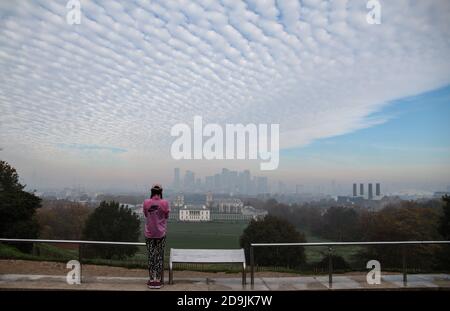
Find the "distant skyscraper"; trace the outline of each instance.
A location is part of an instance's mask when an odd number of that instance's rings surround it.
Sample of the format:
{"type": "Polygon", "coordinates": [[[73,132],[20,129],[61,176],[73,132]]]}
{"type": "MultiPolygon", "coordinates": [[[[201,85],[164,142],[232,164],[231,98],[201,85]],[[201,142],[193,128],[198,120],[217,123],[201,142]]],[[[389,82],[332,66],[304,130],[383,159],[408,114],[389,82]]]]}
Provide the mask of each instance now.
{"type": "Polygon", "coordinates": [[[222,191],[226,193],[230,191],[230,175],[229,177],[230,170],[229,170],[226,168],[222,168],[221,177],[221,182],[220,186],[222,191]]]}
{"type": "Polygon", "coordinates": [[[364,196],[364,184],[361,183],[360,186],[360,196],[364,196]]]}
{"type": "Polygon", "coordinates": [[[214,176],[206,176],[205,179],[205,190],[209,191],[213,191],[215,189],[214,186],[214,176]]]}
{"type": "Polygon", "coordinates": [[[251,174],[249,170],[246,170],[242,172],[243,178],[243,193],[249,195],[251,191],[251,174]]]}
{"type": "MultiPolygon", "coordinates": [[[[183,176],[180,177],[181,173],[179,168],[175,168],[174,173],[174,179],[173,184],[175,189],[179,191],[190,192],[206,192],[232,194],[244,194],[248,195],[255,194],[268,194],[270,189],[268,177],[252,177],[249,170],[239,171],[235,171],[223,168],[221,172],[209,176],[205,176],[204,180],[195,176],[194,172],[189,170],[185,171],[183,176]],[[179,185],[179,190],[174,186],[178,183],[179,185]]],[[[285,184],[282,188],[286,191],[287,188],[285,184]]]]}
{"type": "Polygon", "coordinates": [[[278,181],[278,193],[281,194],[285,194],[287,192],[287,188],[285,183],[281,181],[278,181]]]}
{"type": "Polygon", "coordinates": [[[239,185],[238,178],[238,172],[236,171],[230,171],[228,175],[229,191],[233,193],[240,193],[239,185]]]}
{"type": "Polygon", "coordinates": [[[381,194],[381,190],[380,183],[376,183],[376,196],[380,196],[381,194]]]}
{"type": "Polygon", "coordinates": [[[368,186],[368,198],[369,200],[373,199],[373,194],[372,183],[369,183],[368,186]]]}
{"type": "Polygon", "coordinates": [[[353,196],[356,197],[357,195],[357,185],[355,182],[353,185],[353,196]]]}
{"type": "Polygon", "coordinates": [[[195,173],[189,170],[188,169],[185,173],[184,182],[184,190],[187,191],[193,191],[195,187],[195,173]]]}
{"type": "Polygon", "coordinates": [[[257,177],[257,194],[264,194],[268,193],[268,181],[267,177],[257,177]]]}
{"type": "Polygon", "coordinates": [[[218,192],[220,192],[221,188],[221,175],[217,173],[213,176],[214,184],[214,190],[218,192]]]}
{"type": "Polygon", "coordinates": [[[176,191],[180,190],[180,170],[179,168],[175,168],[174,171],[174,176],[173,187],[176,191]]]}
{"type": "Polygon", "coordinates": [[[195,185],[195,189],[193,189],[197,192],[202,190],[202,185],[201,178],[196,178],[195,185]]]}

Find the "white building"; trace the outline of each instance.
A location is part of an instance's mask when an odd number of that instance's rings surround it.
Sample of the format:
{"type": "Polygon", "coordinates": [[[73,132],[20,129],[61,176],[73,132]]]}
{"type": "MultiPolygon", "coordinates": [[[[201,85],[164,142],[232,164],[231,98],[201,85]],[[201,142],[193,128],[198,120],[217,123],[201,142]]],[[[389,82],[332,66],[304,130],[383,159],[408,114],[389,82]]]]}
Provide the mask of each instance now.
{"type": "Polygon", "coordinates": [[[179,220],[182,221],[191,221],[196,222],[209,221],[211,220],[210,215],[210,211],[211,210],[207,209],[205,205],[198,206],[194,205],[186,205],[181,209],[179,211],[179,220]]]}
{"type": "Polygon", "coordinates": [[[245,217],[250,217],[255,220],[262,219],[269,213],[267,211],[259,209],[255,209],[254,207],[250,206],[244,206],[243,210],[242,211],[242,215],[245,217]]]}
{"type": "Polygon", "coordinates": [[[135,214],[140,218],[138,219],[144,220],[145,218],[143,211],[143,204],[138,204],[134,205],[128,204],[124,204],[124,206],[132,210],[134,214],[135,214]]]}
{"type": "Polygon", "coordinates": [[[173,207],[178,208],[182,208],[184,205],[184,195],[177,195],[174,201],[173,202],[173,207]]]}
{"type": "Polygon", "coordinates": [[[242,211],[244,206],[243,202],[239,199],[235,198],[229,198],[227,199],[223,199],[218,201],[217,205],[218,213],[222,213],[231,214],[229,213],[238,214],[242,214],[242,211]]]}

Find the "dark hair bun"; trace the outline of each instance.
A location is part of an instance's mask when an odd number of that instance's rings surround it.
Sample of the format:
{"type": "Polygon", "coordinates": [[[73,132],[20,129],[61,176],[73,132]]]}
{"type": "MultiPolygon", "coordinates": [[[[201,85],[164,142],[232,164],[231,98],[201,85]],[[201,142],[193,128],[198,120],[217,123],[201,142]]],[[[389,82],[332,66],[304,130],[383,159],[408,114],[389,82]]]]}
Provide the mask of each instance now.
{"type": "Polygon", "coordinates": [[[152,186],[151,190],[161,191],[163,190],[161,185],[157,184],[156,184],[152,186]]]}

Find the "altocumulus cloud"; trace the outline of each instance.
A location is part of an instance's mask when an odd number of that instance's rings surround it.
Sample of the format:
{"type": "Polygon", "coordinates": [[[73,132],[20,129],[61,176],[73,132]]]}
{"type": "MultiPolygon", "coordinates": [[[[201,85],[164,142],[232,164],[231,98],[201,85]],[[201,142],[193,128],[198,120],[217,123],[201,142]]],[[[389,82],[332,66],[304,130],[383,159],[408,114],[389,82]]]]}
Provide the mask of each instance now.
{"type": "Polygon", "coordinates": [[[56,145],[58,148],[71,150],[88,151],[88,152],[93,151],[107,151],[113,153],[122,153],[126,152],[126,150],[121,148],[105,146],[91,145],[68,144],[66,144],[60,143],[56,145]]]}
{"type": "Polygon", "coordinates": [[[61,146],[113,146],[111,150],[122,150],[141,155],[168,152],[171,140],[170,129],[175,123],[192,122],[193,115],[201,115],[207,123],[280,123],[281,147],[301,146],[317,139],[354,131],[384,121],[371,118],[372,114],[394,99],[430,90],[450,83],[450,2],[445,0],[417,1],[382,1],[382,25],[369,25],[366,21],[366,1],[329,1],[307,0],[195,1],[179,0],[143,1],[81,1],[82,15],[80,25],[67,25],[66,20],[66,1],[0,1],[0,143],[9,153],[28,151],[36,157],[55,157],[61,146]]]}

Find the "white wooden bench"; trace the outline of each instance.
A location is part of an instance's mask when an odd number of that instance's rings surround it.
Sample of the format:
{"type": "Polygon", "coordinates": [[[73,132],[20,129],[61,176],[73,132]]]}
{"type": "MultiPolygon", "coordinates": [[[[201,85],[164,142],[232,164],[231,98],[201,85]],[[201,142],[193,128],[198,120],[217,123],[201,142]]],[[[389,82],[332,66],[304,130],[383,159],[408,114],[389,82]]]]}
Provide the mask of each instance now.
{"type": "Polygon", "coordinates": [[[169,284],[173,284],[173,263],[213,263],[217,264],[222,263],[238,263],[242,264],[242,284],[245,285],[246,283],[246,265],[244,249],[176,249],[170,248],[169,275],[169,284]]]}

